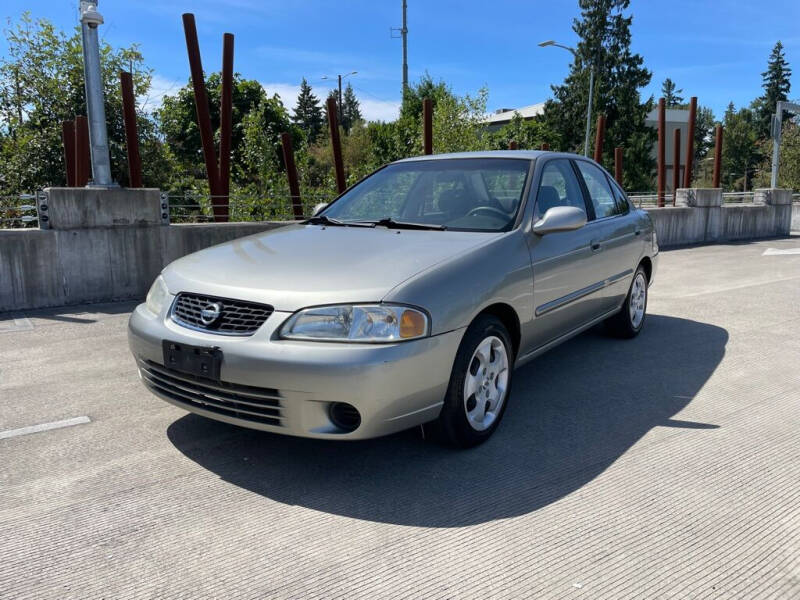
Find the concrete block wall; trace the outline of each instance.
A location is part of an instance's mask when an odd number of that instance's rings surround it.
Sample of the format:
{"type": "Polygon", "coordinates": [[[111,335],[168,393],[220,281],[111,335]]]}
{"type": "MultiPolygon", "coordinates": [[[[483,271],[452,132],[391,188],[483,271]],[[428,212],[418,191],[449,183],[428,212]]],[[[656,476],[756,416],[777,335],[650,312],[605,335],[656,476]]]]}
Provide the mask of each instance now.
{"type": "Polygon", "coordinates": [[[48,192],[49,229],[0,230],[0,312],[75,304],[143,298],[154,279],[165,265],[182,256],[212,245],[285,225],[275,222],[162,225],[159,190],[100,190],[88,188],[50,188],[48,192]],[[107,194],[108,203],[104,202],[102,194],[107,194]]]}

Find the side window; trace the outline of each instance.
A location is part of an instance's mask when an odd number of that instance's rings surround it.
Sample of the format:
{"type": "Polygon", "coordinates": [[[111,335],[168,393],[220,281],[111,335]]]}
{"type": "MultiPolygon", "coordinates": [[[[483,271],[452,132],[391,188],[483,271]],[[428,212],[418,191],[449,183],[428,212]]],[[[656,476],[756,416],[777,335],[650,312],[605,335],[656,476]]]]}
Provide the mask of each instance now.
{"type": "Polygon", "coordinates": [[[617,206],[617,214],[626,214],[630,211],[630,206],[628,201],[624,193],[621,188],[616,182],[612,181],[611,183],[612,191],[613,191],[617,206]]]}
{"type": "Polygon", "coordinates": [[[603,171],[593,164],[579,159],[576,163],[588,190],[595,212],[596,218],[599,219],[616,215],[621,214],[618,203],[612,192],[611,188],[607,179],[603,171]]]}
{"type": "Polygon", "coordinates": [[[536,199],[536,217],[540,218],[550,208],[557,206],[573,206],[586,212],[586,207],[580,187],[570,163],[566,160],[557,160],[548,161],[542,171],[536,199]]]}

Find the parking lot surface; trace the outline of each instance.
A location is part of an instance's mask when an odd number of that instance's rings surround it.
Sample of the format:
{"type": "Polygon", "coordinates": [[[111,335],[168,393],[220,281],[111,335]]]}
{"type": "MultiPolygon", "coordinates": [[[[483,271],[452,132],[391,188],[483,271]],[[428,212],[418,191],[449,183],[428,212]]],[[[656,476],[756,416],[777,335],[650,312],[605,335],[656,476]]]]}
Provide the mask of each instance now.
{"type": "Polygon", "coordinates": [[[0,316],[0,598],[396,598],[800,598],[800,238],[756,242],[663,251],[643,334],[631,342],[607,338],[600,328],[587,332],[518,370],[505,420],[489,443],[470,451],[455,451],[423,440],[419,429],[368,442],[336,443],[290,438],[242,429],[191,415],[150,395],[139,382],[126,342],[126,320],[132,304],[101,305],[0,316]]]}

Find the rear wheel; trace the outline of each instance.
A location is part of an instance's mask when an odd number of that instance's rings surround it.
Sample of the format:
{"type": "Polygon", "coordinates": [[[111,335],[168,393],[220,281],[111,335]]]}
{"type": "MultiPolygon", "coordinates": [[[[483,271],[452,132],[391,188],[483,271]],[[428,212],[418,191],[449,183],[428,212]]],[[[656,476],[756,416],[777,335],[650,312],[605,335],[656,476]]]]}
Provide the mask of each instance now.
{"type": "Polygon", "coordinates": [[[639,334],[645,322],[648,290],[648,279],[644,268],[640,264],[635,273],[628,294],[622,307],[618,313],[606,320],[606,325],[609,331],[617,337],[626,338],[632,338],[639,334]]]}
{"type": "Polygon", "coordinates": [[[465,448],[477,445],[488,439],[497,427],[504,413],[510,388],[514,357],[508,331],[498,318],[488,315],[478,318],[467,330],[457,353],[444,404],[438,423],[440,432],[446,442],[465,448]]]}

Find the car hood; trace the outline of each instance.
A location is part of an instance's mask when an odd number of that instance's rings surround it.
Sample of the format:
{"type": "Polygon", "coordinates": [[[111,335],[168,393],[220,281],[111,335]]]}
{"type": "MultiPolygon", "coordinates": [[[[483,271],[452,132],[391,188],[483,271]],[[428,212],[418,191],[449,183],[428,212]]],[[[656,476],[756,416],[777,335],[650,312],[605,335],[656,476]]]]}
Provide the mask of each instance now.
{"type": "Polygon", "coordinates": [[[434,265],[498,237],[501,233],[416,230],[308,225],[290,225],[266,232],[241,238],[188,255],[171,263],[163,272],[169,291],[174,294],[184,291],[249,300],[269,304],[279,311],[294,311],[307,306],[338,303],[379,301],[394,287],[418,273],[434,265]]]}

